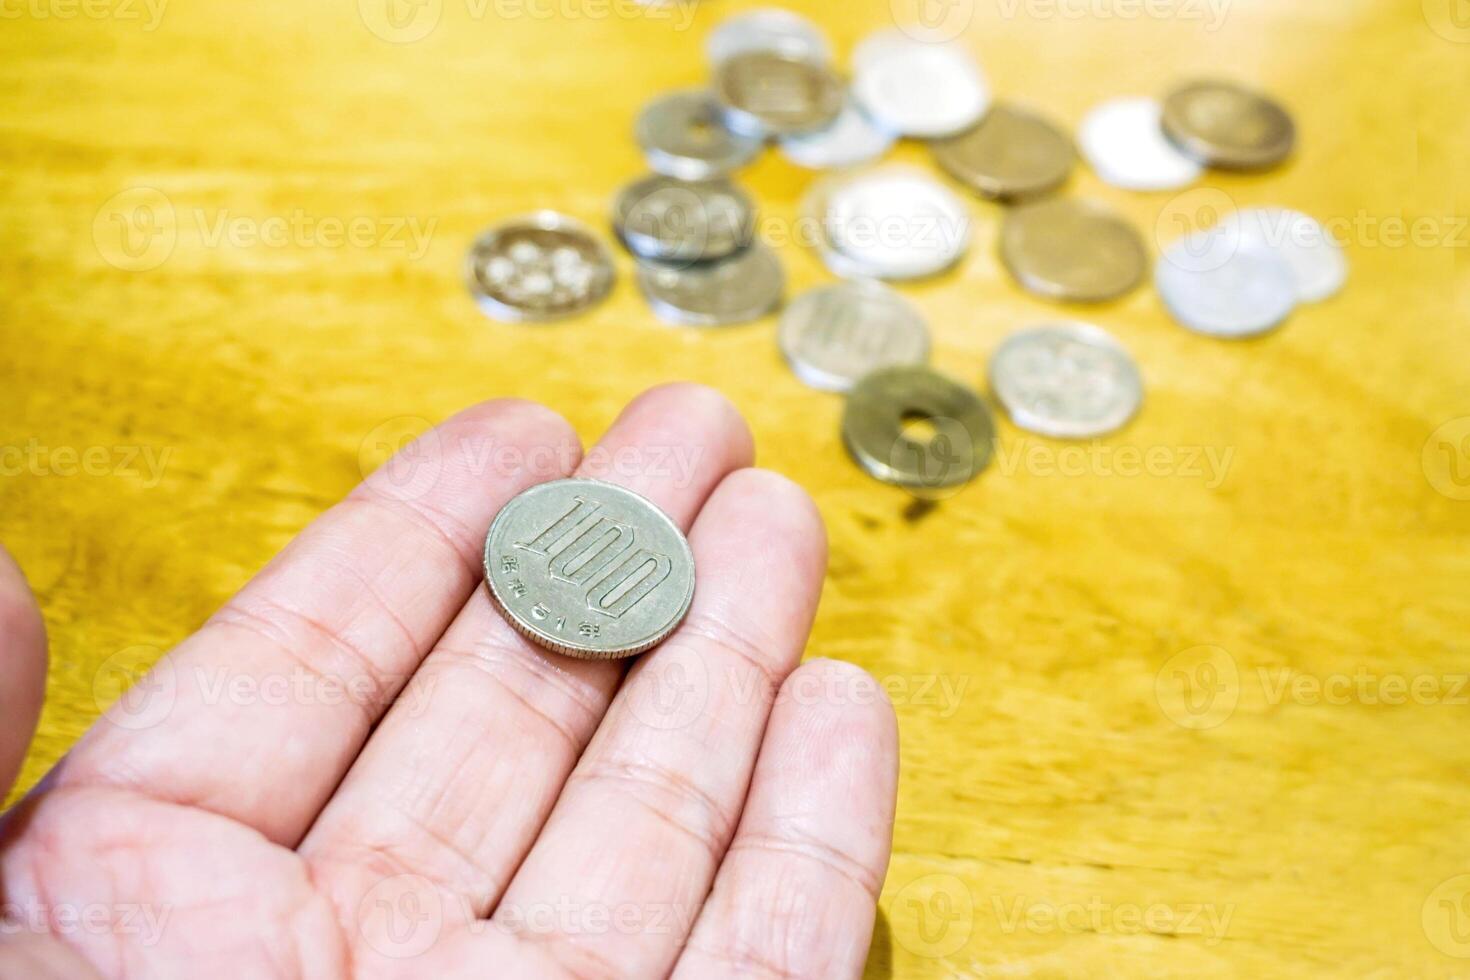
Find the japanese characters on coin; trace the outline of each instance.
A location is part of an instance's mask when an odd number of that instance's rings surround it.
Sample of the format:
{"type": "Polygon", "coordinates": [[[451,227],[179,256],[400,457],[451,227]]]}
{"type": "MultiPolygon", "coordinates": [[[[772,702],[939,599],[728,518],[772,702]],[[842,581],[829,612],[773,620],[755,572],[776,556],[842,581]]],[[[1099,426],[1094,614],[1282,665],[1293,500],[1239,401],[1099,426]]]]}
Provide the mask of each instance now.
{"type": "Polygon", "coordinates": [[[549,650],[583,659],[614,659],[636,655],[656,645],[673,632],[688,612],[696,586],[693,555],[681,530],[650,501],[618,485],[587,479],[567,479],[538,485],[519,494],[501,509],[489,528],[484,549],[484,571],[491,598],[517,632],[549,650]]]}
{"type": "Polygon", "coordinates": [[[869,373],[883,367],[926,362],[929,350],[929,331],[920,313],[897,292],[873,280],[854,280],[809,290],[789,305],[781,319],[778,335],[780,350],[795,374],[808,386],[823,390],[846,391],[869,373]]]}

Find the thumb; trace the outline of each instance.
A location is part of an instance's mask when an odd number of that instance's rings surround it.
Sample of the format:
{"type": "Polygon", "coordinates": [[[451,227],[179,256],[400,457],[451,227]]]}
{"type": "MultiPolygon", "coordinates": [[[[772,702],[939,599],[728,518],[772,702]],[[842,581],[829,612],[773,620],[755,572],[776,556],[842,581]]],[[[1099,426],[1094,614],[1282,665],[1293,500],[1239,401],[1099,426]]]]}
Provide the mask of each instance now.
{"type": "Polygon", "coordinates": [[[4,799],[18,773],[35,728],[44,696],[46,668],[46,639],[42,618],[22,572],[4,549],[0,546],[0,802],[4,799]]]}

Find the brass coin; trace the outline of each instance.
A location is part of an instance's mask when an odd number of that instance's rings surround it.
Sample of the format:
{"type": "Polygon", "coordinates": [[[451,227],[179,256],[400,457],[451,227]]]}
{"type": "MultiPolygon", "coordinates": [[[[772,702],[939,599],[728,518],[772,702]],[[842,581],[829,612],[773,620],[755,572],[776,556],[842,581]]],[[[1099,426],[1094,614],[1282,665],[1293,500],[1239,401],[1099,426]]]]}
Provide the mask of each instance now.
{"type": "Polygon", "coordinates": [[[800,57],[773,51],[753,51],[733,56],[719,65],[716,70],[715,94],[724,107],[726,123],[735,131],[754,136],[768,135],[783,136],[820,130],[835,121],[845,104],[846,92],[844,84],[827,66],[800,57]]]}
{"type": "Polygon", "coordinates": [[[964,133],[931,142],[930,147],[939,165],[954,177],[987,198],[1008,201],[1037,196],[1054,190],[1065,182],[1073,166],[1075,153],[1071,140],[1064,132],[1043,117],[1008,104],[996,104],[977,125],[964,133]]]}
{"type": "Polygon", "coordinates": [[[1203,164],[1219,168],[1241,170],[1258,170],[1276,166],[1291,154],[1295,140],[1295,128],[1292,118],[1280,104],[1263,95],[1229,82],[1200,80],[1175,89],[1164,101],[1162,123],[1165,134],[1182,152],[1203,164]]]}
{"type": "Polygon", "coordinates": [[[996,430],[991,411],[974,391],[924,366],[905,365],[881,369],[864,377],[849,393],[842,424],[844,444],[859,466],[878,480],[915,491],[935,492],[965,484],[981,472],[991,460],[996,430]],[[914,430],[928,429],[929,436],[923,439],[914,430]]]}
{"type": "Polygon", "coordinates": [[[1136,230],[1118,214],[1098,203],[1081,199],[1061,198],[1018,207],[1007,214],[1001,233],[1001,257],[1008,270],[1026,290],[1049,299],[1093,302],[1116,298],[1137,286],[1146,274],[1147,260],[1144,244],[1136,230]]]}

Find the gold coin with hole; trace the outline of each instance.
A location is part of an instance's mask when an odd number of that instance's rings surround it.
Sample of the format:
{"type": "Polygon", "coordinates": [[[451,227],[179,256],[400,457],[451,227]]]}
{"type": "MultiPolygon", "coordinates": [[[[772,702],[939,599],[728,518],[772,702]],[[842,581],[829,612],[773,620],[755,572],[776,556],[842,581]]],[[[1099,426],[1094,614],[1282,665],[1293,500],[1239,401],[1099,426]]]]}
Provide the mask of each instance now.
{"type": "Polygon", "coordinates": [[[860,467],[878,480],[923,494],[956,488],[974,479],[991,461],[996,431],[992,413],[975,391],[928,368],[909,365],[881,369],[866,376],[849,392],[841,429],[846,448],[860,467]]]}

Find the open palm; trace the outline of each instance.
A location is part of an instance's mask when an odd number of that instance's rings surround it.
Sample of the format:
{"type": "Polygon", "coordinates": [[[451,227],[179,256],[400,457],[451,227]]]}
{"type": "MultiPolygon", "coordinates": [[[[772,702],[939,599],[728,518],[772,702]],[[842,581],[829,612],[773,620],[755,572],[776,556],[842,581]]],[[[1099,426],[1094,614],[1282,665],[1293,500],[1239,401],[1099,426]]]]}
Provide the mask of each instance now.
{"type": "MultiPolygon", "coordinates": [[[[148,976],[851,977],[862,972],[889,853],[896,779],[896,726],[878,685],[856,668],[820,660],[798,667],[825,574],[825,533],[810,499],[786,479],[752,468],[749,430],[721,395],[694,385],[656,388],[634,401],[584,459],[566,422],[539,405],[500,400],[464,412],[419,440],[303,533],[222,610],[160,662],[0,824],[0,977],[148,976]],[[480,583],[479,555],[491,517],[521,489],[574,471],[642,492],[688,532],[700,579],[692,611],[677,633],[634,665],[570,660],[529,645],[494,610],[480,583]]],[[[18,572],[0,551],[0,794],[14,775],[34,725],[44,658],[43,631],[18,572]]]]}

